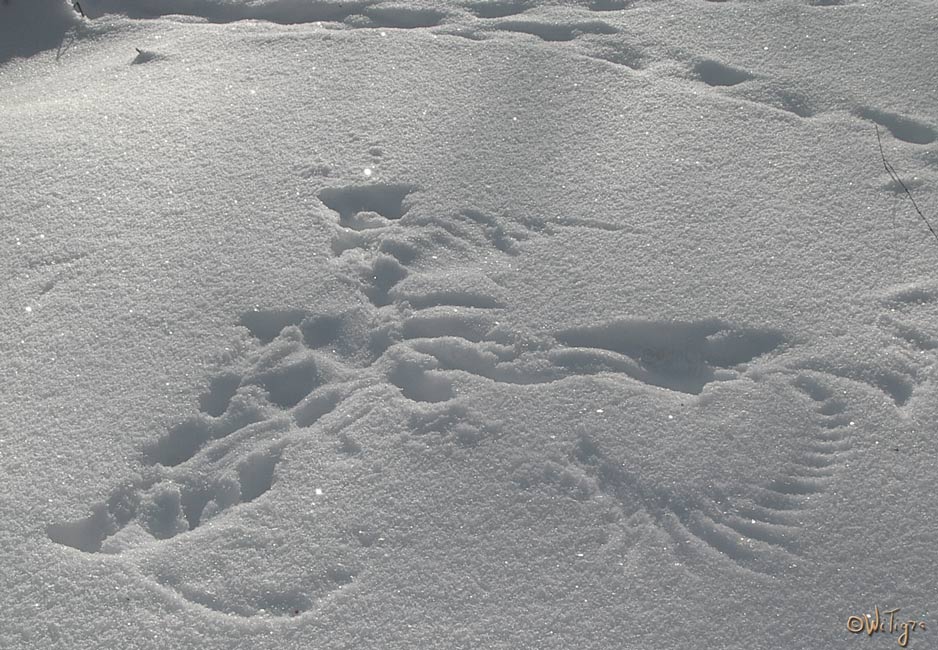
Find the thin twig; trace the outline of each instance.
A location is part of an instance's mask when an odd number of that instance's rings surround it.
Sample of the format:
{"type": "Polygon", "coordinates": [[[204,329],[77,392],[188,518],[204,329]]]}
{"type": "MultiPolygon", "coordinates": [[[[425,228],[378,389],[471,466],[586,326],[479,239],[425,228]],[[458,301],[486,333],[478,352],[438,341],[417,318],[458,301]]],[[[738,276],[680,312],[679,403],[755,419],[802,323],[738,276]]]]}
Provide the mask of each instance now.
{"type": "Polygon", "coordinates": [[[895,169],[886,159],[878,125],[875,125],[876,133],[882,160],[885,169],[893,181],[899,185],[908,197],[917,213],[926,225],[933,236],[938,242],[938,234],[929,222],[915,201],[909,189],[901,179],[895,169]]]}

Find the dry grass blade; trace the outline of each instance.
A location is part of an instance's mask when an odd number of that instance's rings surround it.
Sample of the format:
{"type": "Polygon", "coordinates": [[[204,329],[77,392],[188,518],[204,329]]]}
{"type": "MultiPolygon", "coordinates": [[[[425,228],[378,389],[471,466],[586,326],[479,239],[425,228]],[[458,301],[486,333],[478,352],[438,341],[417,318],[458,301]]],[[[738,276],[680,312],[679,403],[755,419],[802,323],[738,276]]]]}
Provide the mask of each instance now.
{"type": "Polygon", "coordinates": [[[886,159],[880,134],[879,127],[875,126],[879,148],[883,164],[885,169],[892,179],[905,193],[911,202],[915,210],[926,225],[934,237],[938,242],[938,235],[917,204],[909,189],[901,179],[895,169],[886,159]]]}

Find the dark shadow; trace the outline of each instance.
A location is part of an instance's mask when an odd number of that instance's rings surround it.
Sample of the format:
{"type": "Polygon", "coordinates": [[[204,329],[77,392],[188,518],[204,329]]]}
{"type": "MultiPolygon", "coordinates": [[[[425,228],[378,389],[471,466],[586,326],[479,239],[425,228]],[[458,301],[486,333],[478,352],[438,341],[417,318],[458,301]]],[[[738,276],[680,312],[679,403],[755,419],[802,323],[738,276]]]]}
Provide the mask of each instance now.
{"type": "Polygon", "coordinates": [[[508,31],[525,33],[533,35],[545,41],[555,42],[570,41],[583,34],[612,34],[617,33],[617,29],[603,22],[595,21],[576,23],[553,23],[515,20],[502,22],[497,25],[497,29],[508,31]]]}
{"type": "Polygon", "coordinates": [[[339,214],[341,222],[345,222],[359,212],[374,212],[389,220],[399,219],[408,211],[403,199],[417,188],[407,184],[374,183],[374,184],[339,187],[327,187],[319,192],[318,196],[322,203],[339,214]]]}
{"type": "Polygon", "coordinates": [[[682,392],[699,394],[707,383],[715,379],[715,370],[733,368],[778,348],[786,340],[779,332],[750,329],[737,329],[717,320],[682,322],[627,320],[588,327],[574,328],[558,333],[557,338],[561,343],[578,349],[565,351],[562,362],[580,373],[604,368],[625,373],[643,382],[682,392]],[[611,351],[627,357],[630,361],[589,352],[596,349],[611,351]]]}
{"type": "Polygon", "coordinates": [[[530,3],[525,0],[483,0],[471,4],[467,7],[475,16],[485,19],[489,19],[505,17],[520,14],[529,9],[530,3]]]}
{"type": "Polygon", "coordinates": [[[243,20],[263,20],[283,24],[296,24],[312,22],[340,22],[360,13],[374,3],[370,0],[321,0],[302,2],[254,3],[208,1],[195,3],[188,0],[151,0],[127,4],[124,0],[83,0],[82,5],[87,16],[93,19],[109,13],[124,15],[131,18],[155,18],[171,14],[198,16],[214,23],[225,23],[243,20]]]}
{"type": "Polygon", "coordinates": [[[306,311],[295,309],[283,309],[281,310],[256,310],[244,312],[240,319],[240,324],[248,329],[253,336],[257,338],[263,343],[269,343],[280,334],[285,327],[293,325],[299,325],[307,315],[306,311]]]}
{"type": "Polygon", "coordinates": [[[929,144],[938,139],[938,132],[932,126],[909,117],[871,108],[861,108],[858,112],[861,117],[868,119],[888,129],[896,138],[912,144],[929,144]]]}
{"type": "MultiPolygon", "coordinates": [[[[58,49],[57,59],[69,48],[71,41],[62,49],[64,40],[70,29],[80,25],[80,18],[71,10],[67,4],[58,0],[0,0],[0,65],[16,57],[27,58],[44,51],[58,49]]],[[[73,32],[71,39],[75,37],[73,32]]]]}
{"type": "Polygon", "coordinates": [[[743,70],[730,66],[724,64],[714,60],[703,60],[698,62],[694,66],[694,74],[701,81],[711,86],[731,86],[740,84],[752,78],[751,74],[743,70]]]}

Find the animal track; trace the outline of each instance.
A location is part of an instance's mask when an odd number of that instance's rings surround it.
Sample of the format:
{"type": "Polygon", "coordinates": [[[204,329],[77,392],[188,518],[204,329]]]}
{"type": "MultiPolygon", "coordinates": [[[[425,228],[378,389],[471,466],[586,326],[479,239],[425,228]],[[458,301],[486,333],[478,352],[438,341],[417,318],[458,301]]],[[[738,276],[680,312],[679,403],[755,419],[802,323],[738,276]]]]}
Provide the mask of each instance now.
{"type": "Polygon", "coordinates": [[[870,108],[864,107],[857,110],[859,116],[872,121],[888,129],[896,138],[909,143],[922,145],[931,143],[938,139],[938,131],[933,127],[909,117],[870,108]]]}
{"type": "Polygon", "coordinates": [[[801,118],[807,118],[814,117],[817,113],[814,103],[809,97],[793,88],[791,84],[787,84],[782,88],[773,83],[753,77],[745,86],[741,86],[737,92],[738,96],[753,102],[762,104],[791,113],[801,118]]]}
{"type": "MultiPolygon", "coordinates": [[[[649,387],[699,394],[709,382],[737,380],[748,372],[748,365],[780,349],[786,342],[781,332],[740,328],[718,320],[691,322],[620,321],[532,337],[506,328],[496,316],[503,306],[491,298],[492,287],[479,280],[470,300],[471,276],[456,284],[463,288],[457,293],[429,289],[438,280],[431,269],[410,267],[421,256],[409,253],[398,260],[409,272],[384,292],[401,315],[390,345],[373,365],[387,367],[386,378],[411,400],[440,410],[438,415],[423,415],[411,422],[415,432],[441,431],[468,447],[479,442],[480,431],[497,430],[497,425],[464,427],[459,424],[473,417],[455,398],[454,385],[465,380],[526,385],[549,383],[580,375],[604,374],[649,387]]],[[[812,394],[816,412],[814,434],[802,438],[771,481],[744,484],[735,493],[670,492],[650,482],[586,438],[572,453],[572,465],[546,474],[584,498],[597,493],[612,495],[632,513],[637,502],[688,556],[726,558],[744,569],[774,575],[800,560],[798,543],[799,517],[811,497],[824,491],[851,446],[845,401],[833,398],[833,391],[803,372],[798,386],[812,394]]],[[[526,238],[555,234],[546,223],[518,223],[466,211],[448,220],[413,213],[357,239],[355,245],[337,247],[338,258],[354,250],[376,260],[389,240],[400,246],[407,238],[400,230],[432,229],[439,232],[437,244],[481,252],[494,249],[507,255],[518,255],[526,238]]]]}
{"type": "Polygon", "coordinates": [[[308,22],[339,22],[361,13],[373,4],[373,0],[323,0],[313,3],[282,3],[274,2],[255,5],[232,3],[216,3],[212,2],[176,4],[161,11],[152,3],[143,3],[139,5],[128,5],[118,0],[98,0],[85,7],[87,18],[96,19],[108,13],[124,14],[132,18],[155,18],[167,13],[200,16],[214,22],[224,23],[245,20],[264,20],[276,23],[289,24],[308,22]]]}
{"type": "Polygon", "coordinates": [[[912,396],[916,382],[916,371],[900,359],[891,361],[893,368],[885,367],[881,364],[866,364],[853,361],[845,361],[816,359],[799,364],[799,367],[849,379],[873,388],[883,393],[898,407],[904,406],[912,396]]]}
{"type": "MultiPolygon", "coordinates": [[[[687,322],[628,320],[533,334],[507,325],[510,297],[477,263],[484,256],[502,260],[523,254],[527,240],[555,235],[559,228],[617,230],[619,225],[578,219],[521,219],[469,209],[441,216],[418,211],[419,185],[407,183],[370,183],[324,187],[317,196],[333,214],[325,222],[333,231],[331,250],[340,276],[365,299],[362,306],[336,312],[290,307],[244,311],[238,322],[257,340],[244,361],[213,376],[198,397],[198,412],[172,426],[141,451],[143,470],[129,482],[116,487],[81,520],[49,524],[46,532],[52,541],[87,553],[127,554],[191,534],[210,521],[230,521],[277,488],[278,466],[302,431],[334,436],[334,452],[352,463],[369,453],[352,431],[355,421],[366,414],[374,387],[408,400],[410,433],[431,444],[454,444],[471,451],[499,438],[501,424],[472,411],[459,396],[466,387],[494,384],[535,386],[595,375],[658,395],[663,390],[700,396],[711,383],[751,378],[750,370],[788,344],[783,332],[749,328],[713,318],[687,322]]],[[[926,377],[938,339],[913,312],[934,309],[935,292],[911,288],[885,300],[892,311],[879,324],[900,342],[905,355],[892,367],[814,360],[801,364],[791,384],[810,406],[812,427],[788,445],[783,463],[771,464],[764,481],[754,473],[729,486],[660,481],[647,465],[596,434],[579,436],[564,458],[516,473],[521,488],[550,483],[576,499],[606,498],[620,513],[611,526],[625,526],[634,515],[645,516],[672,539],[676,554],[690,563],[722,563],[746,571],[775,576],[806,560],[801,535],[813,498],[824,494],[851,458],[855,420],[840,384],[860,381],[885,393],[899,409],[907,406],[926,377]]],[[[319,599],[358,580],[361,569],[336,563],[292,586],[249,587],[225,598],[168,572],[155,575],[154,581],[200,607],[241,616],[292,616],[314,608],[319,599]]],[[[645,67],[646,51],[603,38],[619,31],[601,20],[552,24],[535,20],[500,20],[527,11],[527,2],[475,2],[469,9],[493,30],[530,34],[547,42],[577,42],[588,55],[634,69],[645,67]]],[[[432,10],[408,10],[353,2],[316,8],[318,20],[346,21],[349,26],[423,28],[440,24],[447,14],[432,10]]],[[[935,128],[903,116],[863,107],[856,114],[886,127],[896,138],[918,145],[936,141],[935,128]]],[[[708,86],[754,88],[763,79],[708,58],[692,64],[689,75],[708,86]]],[[[805,118],[815,114],[808,99],[788,91],[761,101],[805,118]]],[[[364,522],[348,533],[365,549],[382,544],[381,533],[364,522]]],[[[594,0],[592,11],[616,11],[629,4],[616,0],[594,0]]],[[[321,163],[304,171],[307,178],[327,177],[333,168],[321,163]]]]}
{"type": "MultiPolygon", "coordinates": [[[[324,0],[313,3],[277,2],[255,4],[219,3],[194,4],[189,9],[190,15],[201,15],[216,23],[254,19],[288,24],[330,22],[349,29],[432,29],[434,33],[479,40],[494,32],[532,35],[544,41],[564,43],[578,54],[635,71],[643,70],[663,56],[653,48],[639,47],[620,38],[621,29],[611,22],[602,20],[570,20],[566,16],[553,19],[546,15],[524,20],[512,17],[530,12],[536,5],[526,0],[480,0],[462,3],[461,17],[476,24],[453,27],[445,24],[453,12],[431,8],[417,8],[371,0],[324,0]]],[[[674,76],[706,84],[720,92],[737,99],[762,104],[804,118],[817,116],[819,103],[808,94],[795,90],[792,83],[774,82],[735,66],[708,58],[689,60],[680,56],[682,70],[674,76]]],[[[396,202],[417,188],[411,187],[385,187],[366,185],[368,195],[360,196],[355,187],[345,188],[347,195],[337,195],[328,187],[319,198],[341,214],[343,225],[358,230],[383,227],[385,220],[399,220],[407,209],[396,202]]],[[[938,141],[938,129],[913,118],[866,106],[827,106],[825,110],[847,109],[860,118],[870,120],[886,128],[898,139],[912,144],[923,145],[938,141]]],[[[87,16],[95,18],[107,13],[122,13],[135,18],[153,18],[163,14],[158,11],[129,9],[116,0],[98,0],[87,16]]],[[[576,4],[595,14],[610,13],[629,9],[635,3],[631,0],[579,0],[576,4]]],[[[332,172],[332,165],[317,160],[302,171],[306,177],[328,177],[332,172]]],[[[854,4],[853,0],[804,0],[807,4],[826,9],[854,4]]],[[[151,52],[141,52],[132,63],[144,63],[165,57],[151,52]]]]}
{"type": "MultiPolygon", "coordinates": [[[[468,447],[477,445],[495,425],[473,424],[473,417],[453,399],[452,381],[432,355],[421,354],[409,341],[455,335],[478,336],[492,328],[450,314],[452,308],[489,311],[501,307],[497,285],[477,273],[467,272],[459,286],[439,286],[450,278],[428,272],[423,279],[391,292],[409,273],[408,265],[424,259],[420,231],[428,231],[445,243],[463,237],[466,251],[490,247],[509,256],[522,236],[504,220],[470,212],[459,217],[465,227],[453,230],[442,220],[406,219],[405,199],[416,187],[400,183],[324,189],[319,196],[335,211],[337,240],[352,232],[345,244],[333,247],[340,266],[348,260],[349,282],[360,289],[374,307],[335,313],[316,313],[301,309],[255,309],[241,314],[240,322],[257,342],[241,368],[231,368],[213,377],[198,399],[199,413],[176,424],[143,450],[144,470],[138,478],[116,488],[82,520],[51,524],[46,531],[53,541],[85,552],[118,554],[178,537],[259,499],[276,486],[278,463],[298,431],[323,428],[331,413],[344,404],[345,418],[327,423],[339,442],[336,453],[355,456],[362,453],[361,445],[342,431],[367,409],[347,406],[372,385],[394,388],[425,414],[413,422],[417,434],[433,433],[468,447]],[[385,221],[372,229],[354,230],[365,210],[385,221]],[[421,406],[440,404],[444,410],[428,417],[421,406]],[[407,236],[418,230],[416,240],[407,236]]],[[[239,597],[232,601],[207,596],[184,581],[158,575],[157,581],[197,604],[230,613],[253,615],[278,611],[278,607],[250,607],[239,597]]],[[[284,611],[308,609],[317,599],[308,595],[283,597],[284,611]]],[[[339,586],[354,579],[354,572],[343,578],[322,582],[339,586]]],[[[308,593],[322,591],[313,585],[308,593]]]]}
{"type": "Polygon", "coordinates": [[[629,8],[634,2],[634,0],[591,0],[588,5],[588,7],[591,11],[602,12],[623,10],[629,8]]]}
{"type": "Polygon", "coordinates": [[[649,321],[626,321],[564,331],[557,336],[560,341],[579,350],[563,352],[562,362],[570,367],[616,369],[647,383],[689,393],[699,393],[709,381],[737,377],[730,370],[774,350],[783,343],[784,338],[779,332],[736,329],[725,323],[714,320],[695,323],[672,323],[649,321]],[[596,348],[614,353],[596,353],[596,348]]]}
{"type": "MultiPolygon", "coordinates": [[[[445,371],[458,371],[493,381],[530,384],[551,382],[575,375],[617,372],[648,384],[696,393],[710,380],[737,378],[735,368],[778,347],[784,341],[779,333],[737,330],[728,324],[713,321],[689,324],[634,321],[560,332],[541,341],[541,348],[515,352],[509,348],[519,336],[497,328],[490,311],[500,309],[505,302],[497,297],[498,287],[475,271],[454,282],[451,271],[440,276],[427,269],[414,276],[409,269],[421,247],[403,244],[416,231],[431,231],[436,246],[482,252],[493,249],[510,256],[519,254],[519,244],[531,236],[551,236],[555,231],[549,222],[513,222],[469,209],[445,218],[415,214],[350,237],[349,202],[334,198],[365,194],[362,185],[349,190],[331,187],[324,203],[339,215],[334,252],[339,260],[348,258],[350,278],[377,308],[394,305],[400,314],[386,342],[403,341],[423,357],[403,362],[389,374],[406,395],[420,401],[443,401],[450,396],[445,371]],[[381,252],[406,250],[407,254],[395,256],[381,252]]],[[[569,219],[566,224],[581,227],[611,227],[607,224],[581,224],[569,219]]],[[[398,190],[392,203],[395,210],[403,193],[398,190]]]]}
{"type": "MultiPolygon", "coordinates": [[[[363,300],[359,306],[333,312],[291,307],[245,311],[238,321],[254,339],[242,358],[211,378],[198,397],[198,412],[172,426],[143,450],[141,475],[114,489],[82,519],[48,526],[51,540],[86,552],[118,555],[160,544],[198,530],[207,522],[233,522],[232,514],[251,507],[277,488],[278,466],[293,444],[312,435],[333,437],[335,455],[356,463],[368,454],[350,427],[381,399],[396,399],[410,411],[410,433],[430,444],[455,444],[470,452],[500,438],[501,424],[473,411],[462,396],[497,384],[538,385],[594,374],[656,398],[663,390],[699,396],[708,384],[754,378],[753,370],[788,344],[780,331],[740,327],[715,318],[681,323],[630,319],[539,334],[510,327],[508,297],[478,263],[522,255],[528,239],[553,236],[567,228],[615,230],[619,225],[574,219],[521,219],[469,210],[447,215],[425,215],[411,196],[418,186],[403,182],[322,188],[323,220],[334,235],[332,250],[336,271],[363,300]]],[[[681,457],[668,452],[668,439],[634,457],[607,430],[581,436],[566,458],[517,475],[520,487],[554,483],[578,499],[611,498],[621,513],[616,526],[641,513],[673,539],[676,553],[691,562],[725,561],[746,570],[774,576],[802,559],[799,535],[811,496],[822,494],[849,457],[852,441],[850,404],[826,368],[799,371],[792,386],[811,406],[813,427],[785,443],[786,455],[770,459],[771,476],[760,466],[739,479],[714,475],[712,481],[683,480],[679,471],[670,483],[659,477],[661,463],[681,457]]],[[[306,576],[302,585],[221,597],[172,573],[157,573],[155,581],[199,606],[242,616],[292,615],[312,608],[328,593],[358,579],[361,569],[335,568],[306,576]]],[[[902,306],[932,294],[910,292],[890,298],[902,306]]],[[[931,350],[931,342],[917,330],[902,339],[931,350]]],[[[362,525],[361,548],[377,543],[377,534],[362,525]]],[[[714,470],[733,465],[712,460],[714,470]]]]}
{"type": "Polygon", "coordinates": [[[934,290],[919,286],[911,286],[893,290],[878,299],[885,312],[877,319],[878,328],[889,338],[884,354],[874,362],[866,363],[856,361],[855,355],[845,358],[811,359],[797,363],[799,368],[810,370],[849,380],[881,392],[901,415],[908,408],[920,389],[930,383],[935,366],[934,350],[938,347],[938,331],[933,331],[928,325],[938,317],[938,301],[934,290]]]}
{"type": "Polygon", "coordinates": [[[734,86],[744,82],[752,78],[751,74],[743,70],[722,63],[711,59],[704,59],[695,63],[693,67],[693,72],[696,78],[710,86],[734,86]]]}
{"type": "Polygon", "coordinates": [[[120,552],[130,544],[122,531],[133,523],[132,544],[141,542],[141,530],[160,540],[194,529],[206,519],[236,505],[253,501],[268,491],[274,483],[276,467],[291,428],[312,426],[340,403],[343,372],[332,362],[320,359],[317,353],[302,346],[300,329],[291,327],[275,341],[262,346],[252,371],[243,375],[224,373],[214,378],[200,401],[203,413],[180,422],[144,451],[144,463],[150,467],[140,479],[114,490],[106,501],[91,507],[92,515],[76,522],[51,525],[48,532],[53,541],[89,552],[120,552]],[[326,381],[331,385],[323,390],[316,390],[326,381]]]}
{"type": "Polygon", "coordinates": [[[398,6],[379,6],[371,6],[363,12],[366,17],[371,20],[375,27],[380,27],[404,29],[424,28],[438,25],[446,15],[444,12],[432,9],[426,9],[398,6]]]}
{"type": "Polygon", "coordinates": [[[921,311],[933,312],[936,297],[934,293],[921,288],[913,288],[897,292],[885,301],[885,306],[889,308],[889,314],[883,316],[880,320],[880,326],[919,352],[927,353],[938,348],[938,336],[923,329],[920,322],[909,320],[910,312],[921,311]]]}
{"type": "Polygon", "coordinates": [[[626,67],[632,70],[640,70],[645,67],[649,57],[639,48],[613,39],[595,43],[590,49],[584,49],[584,54],[589,57],[626,67]]]}
{"type": "Polygon", "coordinates": [[[619,32],[616,28],[602,21],[591,21],[572,23],[561,23],[532,21],[511,20],[498,23],[496,29],[504,31],[525,33],[533,35],[545,41],[571,41],[583,34],[613,34],[619,32]]]}
{"type": "MultiPolygon", "coordinates": [[[[380,3],[375,0],[320,0],[316,2],[301,3],[291,2],[273,2],[254,5],[246,4],[234,4],[204,3],[200,8],[198,2],[186,7],[173,7],[170,13],[204,16],[213,22],[230,22],[242,20],[265,20],[276,23],[289,24],[326,22],[343,23],[350,27],[369,28],[393,28],[408,29],[434,27],[446,17],[446,13],[438,10],[380,3]]],[[[106,13],[122,13],[134,18],[152,18],[160,16],[163,12],[147,7],[143,9],[134,9],[114,0],[98,0],[89,7],[88,18],[97,18],[106,13]]]]}
{"type": "MultiPolygon", "coordinates": [[[[374,184],[324,188],[318,195],[322,203],[340,215],[340,224],[363,229],[369,226],[362,226],[361,223],[367,223],[376,216],[388,220],[399,220],[408,210],[403,204],[406,196],[417,189],[414,185],[400,184],[374,183],[374,184]],[[353,220],[361,213],[366,214],[357,221],[353,220]]],[[[378,221],[374,227],[379,227],[383,222],[378,221]]]]}
{"type": "Polygon", "coordinates": [[[528,9],[531,3],[526,0],[484,0],[469,4],[468,9],[476,16],[483,19],[501,18],[522,13],[528,9]]]}
{"type": "Polygon", "coordinates": [[[880,300],[885,312],[878,320],[878,326],[894,343],[892,347],[895,354],[892,363],[895,369],[890,371],[887,388],[896,387],[891,392],[898,407],[903,407],[912,400],[918,389],[931,382],[936,363],[934,350],[938,348],[938,332],[929,326],[938,315],[938,292],[922,286],[911,286],[893,290],[880,300]]]}
{"type": "Polygon", "coordinates": [[[539,467],[518,467],[515,478],[523,489],[540,483],[555,485],[571,497],[581,500],[602,498],[615,504],[615,511],[607,518],[612,526],[630,525],[641,514],[671,537],[675,553],[689,564],[718,561],[755,573],[776,577],[806,562],[800,534],[814,497],[820,496],[848,462],[851,453],[853,421],[846,415],[849,406],[831,379],[820,373],[798,373],[791,385],[812,403],[814,427],[804,435],[796,435],[786,457],[779,457],[778,470],[741,475],[741,481],[728,483],[716,475],[703,486],[659,480],[641,469],[641,459],[624,457],[622,443],[602,431],[580,435],[566,457],[539,467]]]}

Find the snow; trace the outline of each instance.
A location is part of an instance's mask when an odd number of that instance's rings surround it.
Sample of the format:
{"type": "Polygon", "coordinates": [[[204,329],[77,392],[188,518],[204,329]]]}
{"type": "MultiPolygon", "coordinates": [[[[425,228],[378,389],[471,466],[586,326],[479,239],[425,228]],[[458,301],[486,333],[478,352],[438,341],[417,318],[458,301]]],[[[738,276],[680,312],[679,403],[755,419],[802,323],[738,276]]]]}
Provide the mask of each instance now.
{"type": "Polygon", "coordinates": [[[908,620],[912,647],[929,645],[938,631],[935,432],[938,295],[935,240],[884,166],[877,141],[926,217],[938,219],[937,10],[922,1],[517,0],[83,0],[84,18],[63,1],[11,0],[0,5],[0,151],[3,164],[0,327],[0,648],[590,648],[635,647],[806,648],[895,643],[908,620]],[[871,615],[898,607],[897,628],[870,639],[847,630],[850,617],[871,615]]]}

